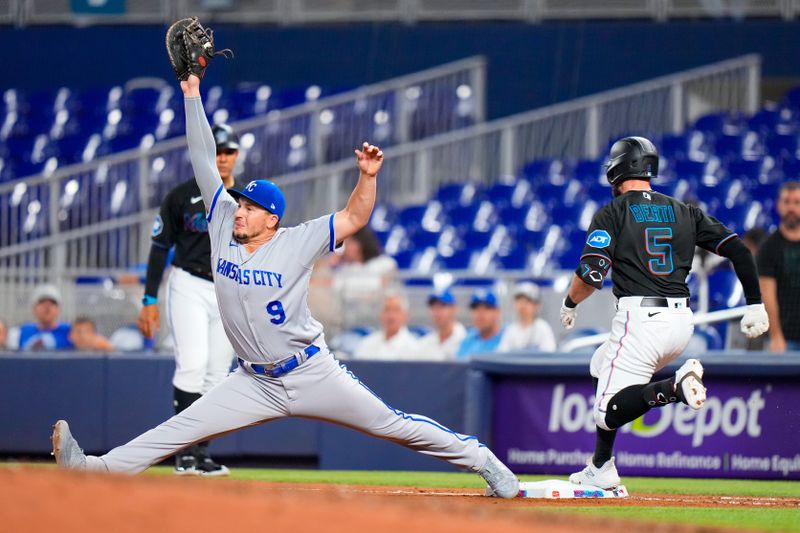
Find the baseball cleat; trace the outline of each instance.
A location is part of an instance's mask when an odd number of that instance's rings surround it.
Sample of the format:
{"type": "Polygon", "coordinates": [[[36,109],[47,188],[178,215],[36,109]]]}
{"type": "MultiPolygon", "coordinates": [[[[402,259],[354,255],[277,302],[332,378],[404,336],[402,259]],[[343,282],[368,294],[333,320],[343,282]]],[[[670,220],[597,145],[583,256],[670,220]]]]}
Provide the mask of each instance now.
{"type": "Polygon", "coordinates": [[[54,456],[58,466],[62,468],[82,470],[86,468],[86,457],[71,433],[67,422],[63,420],[59,420],[54,424],[51,438],[53,449],[51,453],[54,456]]]}
{"type": "Polygon", "coordinates": [[[180,455],[176,457],[176,465],[173,474],[181,476],[195,476],[200,474],[196,467],[197,461],[193,455],[180,455]]]}
{"type": "Polygon", "coordinates": [[[589,460],[586,467],[581,471],[570,475],[569,482],[574,484],[591,486],[606,490],[614,488],[620,485],[621,481],[614,463],[614,458],[612,457],[599,468],[595,467],[591,458],[589,460]]]}
{"type": "Polygon", "coordinates": [[[203,476],[219,477],[231,475],[229,469],[224,465],[217,464],[209,457],[205,457],[198,460],[196,468],[199,474],[203,476]]]}
{"type": "Polygon", "coordinates": [[[519,493],[519,482],[515,475],[489,450],[487,449],[488,458],[483,468],[477,472],[489,484],[484,495],[508,499],[517,497],[519,493]]]}
{"type": "Polygon", "coordinates": [[[706,400],[706,391],[702,379],[704,370],[699,360],[695,359],[688,359],[676,372],[675,377],[676,391],[679,395],[682,401],[695,410],[700,409],[706,400]]]}

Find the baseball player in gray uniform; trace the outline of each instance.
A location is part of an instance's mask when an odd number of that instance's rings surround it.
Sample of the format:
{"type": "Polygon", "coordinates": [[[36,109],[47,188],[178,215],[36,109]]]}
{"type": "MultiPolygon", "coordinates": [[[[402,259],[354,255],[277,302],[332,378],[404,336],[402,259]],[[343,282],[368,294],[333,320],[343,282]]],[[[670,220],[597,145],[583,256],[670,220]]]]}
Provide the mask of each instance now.
{"type": "Polygon", "coordinates": [[[431,419],[390,407],[336,359],[327,347],[322,325],[312,317],[307,306],[309,280],[315,261],[368,223],[376,198],[376,177],[383,160],[383,152],[366,142],[356,153],[360,176],[345,209],[290,228],[279,228],[285,207],[285,199],[277,185],[265,180],[252,181],[242,189],[225,191],[215,164],[215,143],[200,99],[200,79],[193,75],[181,84],[185,97],[187,135],[192,165],[207,209],[214,283],[224,328],[239,358],[239,368],[182,412],[127,443],[102,456],[85,456],[62,419],[55,424],[52,437],[54,455],[60,467],[99,471],[137,473],[192,444],[239,429],[286,417],[301,417],[319,419],[349,427],[444,460],[460,468],[480,474],[488,484],[487,495],[508,498],[517,496],[520,484],[512,472],[476,437],[457,433],[431,419]]]}

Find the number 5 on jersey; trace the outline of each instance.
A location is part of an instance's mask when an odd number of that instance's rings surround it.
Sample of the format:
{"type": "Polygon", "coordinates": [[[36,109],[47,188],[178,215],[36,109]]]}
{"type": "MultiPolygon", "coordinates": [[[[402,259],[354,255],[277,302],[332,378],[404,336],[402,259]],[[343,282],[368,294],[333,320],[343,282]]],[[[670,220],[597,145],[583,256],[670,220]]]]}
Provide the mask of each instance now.
{"type": "Polygon", "coordinates": [[[658,228],[646,228],[645,233],[645,240],[647,253],[653,258],[648,261],[648,268],[651,273],[658,276],[663,276],[671,274],[674,269],[672,254],[672,247],[670,243],[673,237],[672,228],[666,227],[660,227],[658,228]]]}
{"type": "Polygon", "coordinates": [[[268,313],[272,317],[270,320],[271,323],[278,325],[282,324],[286,319],[286,315],[283,306],[281,302],[276,300],[277,301],[272,301],[267,304],[266,309],[268,313]]]}

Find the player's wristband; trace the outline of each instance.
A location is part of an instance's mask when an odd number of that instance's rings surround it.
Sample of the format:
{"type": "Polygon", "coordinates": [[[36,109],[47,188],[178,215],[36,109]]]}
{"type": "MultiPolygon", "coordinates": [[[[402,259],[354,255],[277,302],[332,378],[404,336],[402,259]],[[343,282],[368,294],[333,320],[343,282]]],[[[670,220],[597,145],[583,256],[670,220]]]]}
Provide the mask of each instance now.
{"type": "Polygon", "coordinates": [[[571,296],[567,295],[564,301],[564,305],[568,308],[574,308],[578,305],[569,297],[571,296]]]}
{"type": "Polygon", "coordinates": [[[142,299],[142,302],[141,300],[143,306],[153,305],[157,304],[157,298],[149,295],[145,295],[142,299]]]}

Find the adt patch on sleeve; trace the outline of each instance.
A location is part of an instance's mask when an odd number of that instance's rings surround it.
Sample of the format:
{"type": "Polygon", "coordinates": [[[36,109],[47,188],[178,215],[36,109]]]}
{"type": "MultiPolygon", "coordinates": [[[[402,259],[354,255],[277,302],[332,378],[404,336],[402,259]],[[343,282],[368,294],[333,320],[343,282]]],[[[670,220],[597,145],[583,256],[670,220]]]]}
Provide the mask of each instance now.
{"type": "Polygon", "coordinates": [[[608,247],[611,243],[611,237],[607,231],[598,229],[592,232],[587,239],[587,244],[595,248],[604,248],[608,247]]]}
{"type": "Polygon", "coordinates": [[[156,236],[160,235],[163,230],[163,223],[162,219],[160,215],[157,215],[154,222],[151,234],[152,237],[156,237],[156,236]]]}

